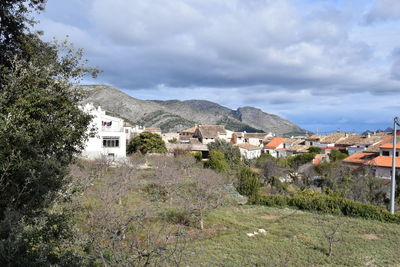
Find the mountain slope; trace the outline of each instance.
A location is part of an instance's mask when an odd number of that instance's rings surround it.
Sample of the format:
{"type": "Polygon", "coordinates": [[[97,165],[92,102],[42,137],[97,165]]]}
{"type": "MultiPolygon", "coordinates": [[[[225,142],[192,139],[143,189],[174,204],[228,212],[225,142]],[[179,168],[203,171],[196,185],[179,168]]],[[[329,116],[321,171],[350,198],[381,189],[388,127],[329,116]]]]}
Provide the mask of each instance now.
{"type": "Polygon", "coordinates": [[[173,100],[164,101],[152,100],[147,101],[134,98],[110,86],[104,85],[86,85],[80,87],[86,92],[87,97],[84,103],[91,102],[102,106],[102,108],[131,122],[143,125],[147,127],[160,127],[163,132],[176,131],[192,127],[196,124],[217,124],[224,125],[227,129],[235,131],[260,132],[272,132],[279,135],[298,133],[304,133],[305,131],[296,125],[275,115],[265,113],[258,109],[250,107],[239,108],[235,111],[212,102],[203,100],[189,100],[185,101],[173,100]]]}

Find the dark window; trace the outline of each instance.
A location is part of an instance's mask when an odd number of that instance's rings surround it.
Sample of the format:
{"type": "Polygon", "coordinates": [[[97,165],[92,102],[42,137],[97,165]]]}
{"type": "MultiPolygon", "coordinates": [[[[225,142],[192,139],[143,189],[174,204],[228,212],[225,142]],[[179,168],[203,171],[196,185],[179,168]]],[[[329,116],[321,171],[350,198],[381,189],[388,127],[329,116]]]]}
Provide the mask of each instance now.
{"type": "Polygon", "coordinates": [[[382,156],[389,156],[389,151],[382,151],[382,156]]]}
{"type": "Polygon", "coordinates": [[[117,137],[103,137],[103,147],[119,147],[119,138],[117,137]]]}

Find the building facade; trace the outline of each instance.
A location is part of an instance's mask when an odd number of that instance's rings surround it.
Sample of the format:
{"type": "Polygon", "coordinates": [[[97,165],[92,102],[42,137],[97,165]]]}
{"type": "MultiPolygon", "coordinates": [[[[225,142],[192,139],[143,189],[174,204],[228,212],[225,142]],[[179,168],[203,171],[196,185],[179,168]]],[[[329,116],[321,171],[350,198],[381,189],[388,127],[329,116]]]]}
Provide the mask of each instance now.
{"type": "Polygon", "coordinates": [[[93,118],[89,128],[89,137],[82,152],[82,156],[91,159],[95,159],[103,157],[106,157],[110,160],[118,160],[126,157],[126,143],[127,135],[124,128],[124,122],[122,119],[106,115],[106,112],[99,107],[97,108],[92,104],[88,103],[81,109],[93,116],[93,118]]]}

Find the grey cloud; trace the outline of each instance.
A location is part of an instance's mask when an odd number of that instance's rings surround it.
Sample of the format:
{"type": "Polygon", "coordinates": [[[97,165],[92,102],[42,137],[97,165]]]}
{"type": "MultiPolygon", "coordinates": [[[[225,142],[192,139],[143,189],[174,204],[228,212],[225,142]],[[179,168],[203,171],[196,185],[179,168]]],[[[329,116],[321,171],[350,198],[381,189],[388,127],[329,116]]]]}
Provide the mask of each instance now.
{"type": "MultiPolygon", "coordinates": [[[[61,22],[49,20],[43,24],[53,34],[69,33],[73,41],[88,51],[89,60],[104,71],[100,79],[119,87],[136,90],[156,87],[161,84],[168,87],[189,88],[209,87],[220,90],[230,88],[247,88],[255,86],[284,89],[291,92],[308,89],[312,95],[349,94],[358,92],[391,93],[398,91],[400,82],[388,79],[387,69],[374,64],[374,48],[359,40],[350,40],[348,34],[352,26],[350,17],[334,7],[316,7],[306,12],[299,9],[293,1],[285,0],[251,0],[247,1],[233,0],[182,0],[156,1],[140,0],[133,1],[119,0],[90,0],[83,7],[88,15],[81,23],[86,26],[79,27],[77,21],[68,26],[65,18],[61,22]]],[[[392,69],[392,76],[397,77],[395,73],[392,69]]]]}
{"type": "Polygon", "coordinates": [[[396,0],[375,0],[375,1],[370,10],[365,14],[364,19],[364,23],[369,24],[390,20],[394,20],[400,19],[400,1],[396,0]]]}

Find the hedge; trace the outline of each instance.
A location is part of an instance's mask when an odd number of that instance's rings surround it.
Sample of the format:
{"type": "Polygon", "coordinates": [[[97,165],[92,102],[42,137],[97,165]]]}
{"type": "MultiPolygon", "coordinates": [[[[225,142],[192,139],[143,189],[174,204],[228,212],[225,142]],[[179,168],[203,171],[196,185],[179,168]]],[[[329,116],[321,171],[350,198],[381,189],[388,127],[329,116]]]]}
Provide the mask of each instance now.
{"type": "Polygon", "coordinates": [[[396,223],[400,224],[400,214],[391,214],[387,211],[373,205],[358,202],[343,198],[330,196],[319,193],[313,193],[301,192],[292,196],[284,195],[263,195],[254,197],[249,200],[250,204],[259,205],[283,207],[293,207],[302,210],[315,211],[325,213],[355,217],[358,217],[386,222],[396,223]]]}

